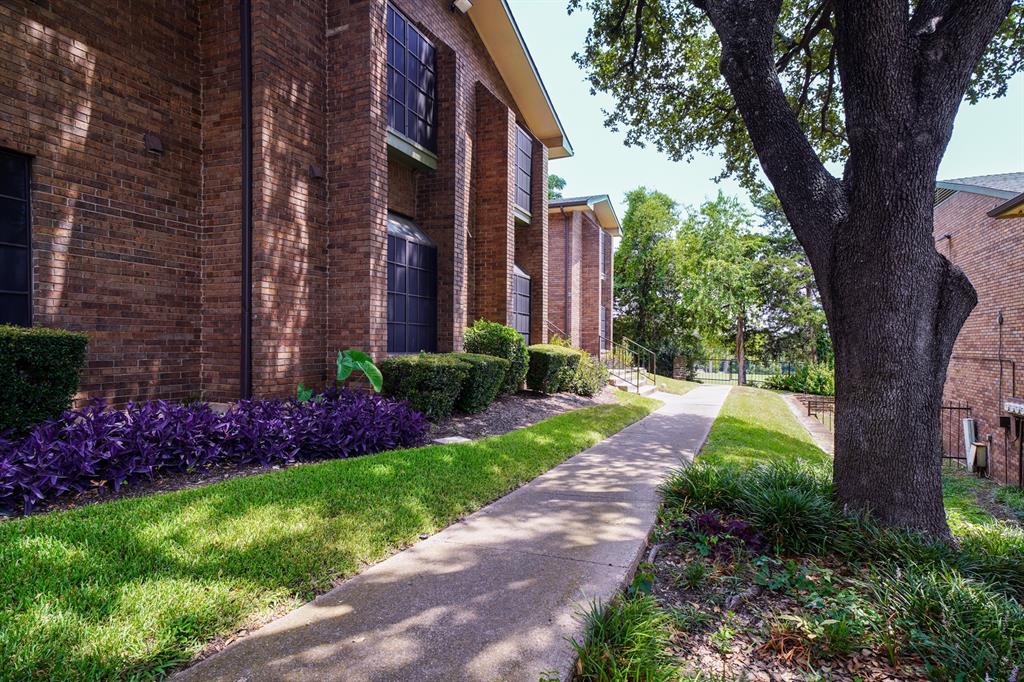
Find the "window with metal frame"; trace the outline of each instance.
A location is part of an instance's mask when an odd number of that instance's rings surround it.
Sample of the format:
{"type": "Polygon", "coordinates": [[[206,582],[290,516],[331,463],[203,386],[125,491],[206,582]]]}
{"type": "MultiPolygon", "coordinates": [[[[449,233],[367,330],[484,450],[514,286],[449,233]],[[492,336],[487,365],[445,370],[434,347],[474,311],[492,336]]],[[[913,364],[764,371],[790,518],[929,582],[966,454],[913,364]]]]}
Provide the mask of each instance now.
{"type": "Polygon", "coordinates": [[[516,163],[515,204],[518,208],[527,213],[531,213],[532,149],[532,138],[522,128],[517,126],[516,163]]]}
{"type": "Polygon", "coordinates": [[[601,339],[600,348],[604,350],[608,349],[610,341],[608,331],[608,326],[607,311],[605,306],[601,306],[599,309],[599,314],[600,318],[599,322],[601,339]]]}
{"type": "Polygon", "coordinates": [[[514,327],[523,337],[525,344],[530,345],[530,327],[531,277],[515,264],[513,279],[514,288],[513,303],[514,327]]]}
{"type": "Polygon", "coordinates": [[[599,268],[600,276],[602,280],[606,278],[606,266],[605,243],[606,236],[604,230],[599,230],[599,268]]]}
{"type": "Polygon", "coordinates": [[[387,8],[387,64],[388,124],[390,128],[432,152],[437,152],[436,99],[436,51],[434,45],[410,23],[406,17],[389,4],[387,8]]]}
{"type": "Polygon", "coordinates": [[[31,238],[30,215],[30,156],[5,150],[0,150],[0,324],[31,325],[31,238]]]}
{"type": "Polygon", "coordinates": [[[388,330],[387,351],[394,354],[437,351],[437,248],[427,235],[408,219],[395,214],[389,214],[387,266],[388,288],[387,326],[388,330]]]}

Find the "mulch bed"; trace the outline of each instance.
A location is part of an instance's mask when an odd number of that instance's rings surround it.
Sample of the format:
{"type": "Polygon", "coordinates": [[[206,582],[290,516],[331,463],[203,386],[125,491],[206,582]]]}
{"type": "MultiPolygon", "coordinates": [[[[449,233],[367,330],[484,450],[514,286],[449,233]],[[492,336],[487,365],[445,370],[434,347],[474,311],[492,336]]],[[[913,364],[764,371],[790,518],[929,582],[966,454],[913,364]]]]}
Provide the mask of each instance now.
{"type": "MultiPolygon", "coordinates": [[[[655,557],[653,595],[661,607],[686,619],[686,623],[675,625],[670,651],[690,675],[705,675],[710,679],[745,679],[754,682],[797,682],[813,678],[849,682],[872,680],[890,682],[927,679],[920,661],[904,658],[894,667],[880,650],[861,649],[844,656],[822,659],[813,656],[804,639],[781,632],[773,626],[783,614],[801,614],[805,607],[786,594],[763,588],[755,583],[753,568],[743,562],[713,561],[700,555],[691,544],[669,542],[660,546],[655,557]],[[691,589],[684,582],[685,569],[691,562],[704,562],[711,571],[691,589]]],[[[846,570],[840,564],[828,568],[839,576],[846,570]]]]}
{"type": "MultiPolygon", "coordinates": [[[[616,402],[609,390],[605,389],[601,394],[592,398],[563,394],[549,396],[527,392],[499,398],[484,412],[474,415],[455,415],[434,425],[425,442],[445,436],[462,436],[473,439],[502,434],[530,425],[557,414],[587,406],[616,402]]],[[[274,466],[269,468],[258,465],[239,467],[232,465],[216,466],[196,472],[167,474],[150,480],[135,481],[116,491],[109,487],[91,489],[74,497],[66,498],[46,506],[38,505],[33,515],[56,511],[66,510],[103,502],[199,487],[236,478],[269,473],[277,470],[319,462],[298,462],[286,466],[274,466]]],[[[0,513],[0,520],[19,517],[8,517],[0,513]]]]}
{"type": "Polygon", "coordinates": [[[474,440],[485,437],[503,434],[516,429],[525,427],[564,412],[590,406],[616,402],[609,388],[593,397],[583,397],[570,394],[545,395],[540,393],[526,392],[500,397],[483,412],[473,415],[455,415],[435,425],[429,435],[429,439],[458,436],[474,440]]]}

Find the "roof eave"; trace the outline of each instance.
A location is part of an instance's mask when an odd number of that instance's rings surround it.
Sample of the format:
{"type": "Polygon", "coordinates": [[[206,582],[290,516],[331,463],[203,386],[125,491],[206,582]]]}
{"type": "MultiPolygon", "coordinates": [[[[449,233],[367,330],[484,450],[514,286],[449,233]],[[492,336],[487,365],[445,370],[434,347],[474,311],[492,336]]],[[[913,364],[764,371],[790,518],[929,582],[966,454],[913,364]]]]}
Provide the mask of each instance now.
{"type": "Polygon", "coordinates": [[[987,214],[988,216],[999,219],[1018,218],[1024,217],[1024,191],[1014,197],[990,210],[987,214]]]}
{"type": "Polygon", "coordinates": [[[966,192],[1003,199],[1005,200],[1014,198],[1017,193],[1010,191],[997,189],[976,185],[965,184],[945,181],[936,181],[936,188],[940,188],[950,190],[957,192],[966,192]]]}
{"type": "Polygon", "coordinates": [[[468,14],[525,120],[526,125],[548,150],[550,160],[573,156],[573,149],[519,28],[506,0],[474,0],[468,14]]]}

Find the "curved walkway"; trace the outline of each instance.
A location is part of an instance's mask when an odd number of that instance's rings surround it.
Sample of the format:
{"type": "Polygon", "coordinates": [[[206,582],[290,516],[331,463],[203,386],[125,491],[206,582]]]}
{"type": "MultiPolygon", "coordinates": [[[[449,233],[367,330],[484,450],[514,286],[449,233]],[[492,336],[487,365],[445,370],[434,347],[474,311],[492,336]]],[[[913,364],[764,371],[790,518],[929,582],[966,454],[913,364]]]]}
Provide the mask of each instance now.
{"type": "Polygon", "coordinates": [[[264,680],[481,680],[537,681],[543,672],[568,680],[575,661],[570,640],[583,632],[576,614],[594,599],[608,599],[631,579],[660,505],[656,488],[671,470],[694,459],[729,391],[729,386],[701,386],[682,396],[658,393],[665,406],[610,438],[573,457],[505,497],[426,540],[370,568],[327,593],[176,676],[178,680],[223,680],[229,682],[264,680]]]}

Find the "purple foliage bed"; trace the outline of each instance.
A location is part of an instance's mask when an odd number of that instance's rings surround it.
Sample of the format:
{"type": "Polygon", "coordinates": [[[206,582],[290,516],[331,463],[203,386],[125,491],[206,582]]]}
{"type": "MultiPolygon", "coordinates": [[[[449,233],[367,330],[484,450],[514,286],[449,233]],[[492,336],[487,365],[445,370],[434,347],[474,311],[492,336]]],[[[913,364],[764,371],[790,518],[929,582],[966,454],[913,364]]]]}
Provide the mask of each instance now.
{"type": "Polygon", "coordinates": [[[242,400],[222,415],[202,403],[186,405],[161,401],[130,403],[125,410],[110,410],[99,400],[82,409],[66,412],[59,418],[36,426],[28,435],[17,439],[0,433],[0,511],[31,513],[35,506],[104,485],[118,490],[123,484],[165,473],[191,472],[215,465],[266,466],[333,458],[345,458],[414,445],[421,441],[430,427],[426,419],[405,403],[358,391],[330,390],[316,401],[301,403],[294,400],[242,400]]]}

